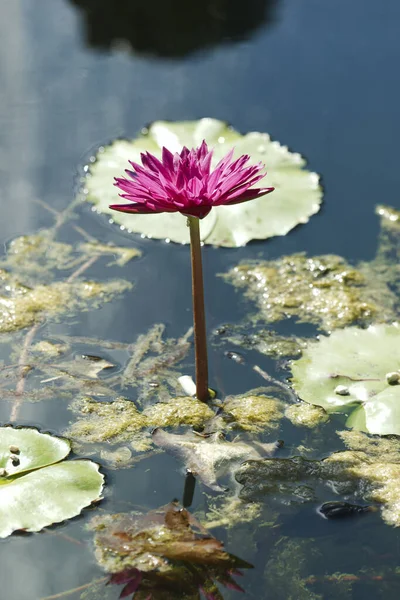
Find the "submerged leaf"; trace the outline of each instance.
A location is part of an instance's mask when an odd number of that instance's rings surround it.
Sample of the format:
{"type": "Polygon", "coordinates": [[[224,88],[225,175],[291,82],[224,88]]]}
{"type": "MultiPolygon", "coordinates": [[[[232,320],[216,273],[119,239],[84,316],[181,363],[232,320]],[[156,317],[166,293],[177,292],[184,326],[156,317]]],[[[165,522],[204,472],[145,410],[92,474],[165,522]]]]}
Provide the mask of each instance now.
{"type": "Polygon", "coordinates": [[[159,156],[163,145],[172,151],[180,151],[185,144],[190,148],[199,146],[204,139],[214,150],[214,166],[234,146],[236,155],[249,154],[253,163],[264,162],[268,171],[268,185],[276,188],[273,194],[250,202],[231,206],[216,207],[202,222],[201,233],[204,243],[230,247],[242,246],[252,239],[264,239],[277,235],[284,235],[300,223],[306,223],[310,216],[318,212],[322,197],[318,175],[304,169],[305,161],[298,153],[291,153],[286,147],[271,139],[267,134],[254,132],[241,135],[223,122],[208,118],[195,121],[172,123],[156,122],[151,125],[148,131],[132,141],[118,140],[100,151],[85,182],[85,191],[87,199],[95,204],[100,213],[112,214],[113,220],[125,229],[159,239],[169,238],[173,242],[188,243],[189,236],[185,218],[179,213],[165,213],[148,216],[117,213],[109,209],[109,205],[119,202],[118,191],[113,185],[114,177],[119,176],[129,167],[128,161],[140,162],[140,153],[146,151],[159,156]]]}
{"type": "Polygon", "coordinates": [[[292,383],[299,396],[309,403],[322,406],[328,411],[350,411],[357,407],[357,411],[348,423],[353,427],[377,434],[400,434],[400,358],[400,329],[397,324],[371,326],[367,329],[351,328],[335,331],[328,337],[322,337],[316,342],[310,342],[299,360],[292,362],[291,367],[293,376],[292,383]]]}
{"type": "Polygon", "coordinates": [[[126,513],[100,516],[93,518],[90,527],[95,530],[96,557],[101,566],[112,575],[110,583],[125,584],[123,592],[124,597],[138,590],[155,598],[164,598],[163,594],[169,590],[169,595],[164,597],[197,598],[199,589],[219,591],[214,581],[238,589],[237,585],[231,577],[240,568],[252,568],[250,564],[239,558],[226,552],[222,543],[214,537],[185,509],[174,502],[145,514],[126,513]]]}
{"type": "Polygon", "coordinates": [[[100,499],[104,478],[99,472],[99,465],[87,460],[59,462],[69,454],[70,446],[67,441],[47,434],[43,434],[34,429],[3,427],[0,431],[0,463],[1,467],[0,488],[0,537],[8,537],[13,531],[20,530],[34,532],[39,531],[45,527],[73,517],[79,514],[83,508],[100,499]]]}
{"type": "Polygon", "coordinates": [[[205,437],[192,433],[177,435],[168,433],[157,428],[153,433],[153,442],[173,455],[183,462],[187,469],[200,479],[204,485],[215,491],[221,492],[226,490],[218,482],[218,478],[224,474],[231,473],[243,462],[250,459],[254,459],[273,454],[279,446],[277,443],[263,444],[253,444],[242,442],[228,442],[221,433],[212,434],[205,437]]]}

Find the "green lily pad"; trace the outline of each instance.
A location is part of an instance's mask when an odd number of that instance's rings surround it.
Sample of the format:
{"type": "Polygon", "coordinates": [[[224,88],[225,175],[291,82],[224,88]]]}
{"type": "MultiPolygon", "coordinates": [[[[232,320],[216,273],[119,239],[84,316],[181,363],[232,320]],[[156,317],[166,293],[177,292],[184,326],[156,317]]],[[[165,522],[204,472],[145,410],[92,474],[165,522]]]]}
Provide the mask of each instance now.
{"type": "Polygon", "coordinates": [[[300,359],[292,363],[291,368],[293,376],[292,383],[300,398],[312,404],[319,405],[331,412],[339,411],[352,413],[348,420],[348,425],[357,429],[380,435],[393,434],[400,435],[400,388],[396,374],[400,366],[400,328],[398,324],[391,325],[375,325],[363,330],[353,327],[335,331],[328,337],[321,336],[318,342],[310,342],[300,359]]]}
{"type": "Polygon", "coordinates": [[[40,433],[36,429],[24,428],[1,427],[0,432],[0,537],[3,538],[18,530],[36,532],[51,524],[60,522],[78,515],[82,509],[101,498],[104,478],[99,472],[99,465],[88,460],[79,460],[60,462],[70,453],[70,445],[67,440],[40,433]]]}
{"type": "Polygon", "coordinates": [[[112,215],[112,220],[128,231],[139,233],[146,237],[168,240],[179,243],[188,243],[189,235],[185,218],[179,213],[168,213],[149,215],[133,215],[109,210],[109,204],[121,202],[117,189],[113,185],[115,175],[120,177],[129,166],[128,160],[140,162],[140,152],[147,151],[160,156],[162,147],[166,146],[172,151],[180,151],[183,146],[198,147],[204,139],[214,150],[214,166],[234,146],[236,150],[236,156],[249,153],[252,162],[265,164],[269,176],[260,185],[276,187],[273,193],[256,200],[232,206],[215,207],[201,223],[201,234],[203,242],[218,246],[235,247],[242,246],[252,239],[265,239],[277,235],[285,235],[296,225],[307,222],[310,216],[318,212],[322,198],[322,191],[319,185],[319,176],[304,169],[305,161],[299,153],[291,153],[287,147],[271,140],[268,134],[255,132],[242,135],[223,122],[213,119],[205,118],[198,121],[169,123],[160,121],[154,123],[135,140],[117,140],[108,146],[100,148],[95,161],[91,166],[84,183],[84,193],[87,200],[95,204],[98,212],[112,215]]]}

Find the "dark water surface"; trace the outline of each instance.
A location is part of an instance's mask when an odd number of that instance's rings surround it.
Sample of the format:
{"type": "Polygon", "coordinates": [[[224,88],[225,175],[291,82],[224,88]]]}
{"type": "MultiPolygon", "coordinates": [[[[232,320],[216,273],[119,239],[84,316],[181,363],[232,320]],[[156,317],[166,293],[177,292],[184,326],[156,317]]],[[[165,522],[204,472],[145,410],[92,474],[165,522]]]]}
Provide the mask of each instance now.
{"type": "MultiPolygon", "coordinates": [[[[400,87],[398,72],[400,5],[398,0],[289,0],[233,2],[203,2],[200,7],[177,1],[165,2],[62,0],[0,0],[0,239],[5,246],[15,236],[32,233],[51,224],[51,216],[33,200],[40,199],[61,212],[76,195],[80,169],[97,147],[118,136],[134,136],[145,124],[158,119],[181,120],[210,116],[228,121],[241,131],[267,131],[271,136],[307,157],[310,169],[322,174],[325,191],[323,210],[308,223],[285,237],[235,250],[204,249],[209,331],[222,323],[239,321],[248,309],[232,288],[214,276],[245,258],[272,257],[304,250],[311,254],[337,253],[351,260],[370,259],[375,255],[378,224],[373,208],[380,202],[400,207],[398,158],[400,87]]],[[[321,577],[301,598],[372,600],[398,598],[400,580],[393,577],[378,583],[367,578],[369,567],[396,567],[400,558],[400,536],[376,515],[339,524],[317,518],[314,504],[282,508],[282,536],[310,541],[303,557],[307,573],[321,577]],[[344,587],[322,579],[325,574],[359,572],[363,566],[367,570],[346,596],[344,587]],[[320,549],[323,559],[315,558],[314,549],[320,549]]],[[[47,335],[80,335],[131,342],[155,323],[166,323],[168,336],[181,337],[191,325],[190,269],[187,248],[135,238],[134,243],[143,250],[143,258],[128,264],[120,275],[135,282],[135,291],[71,322],[46,325],[47,335]]],[[[13,536],[0,545],[1,598],[9,600],[35,600],[80,586],[103,574],[93,559],[90,534],[81,531],[88,513],[47,533],[13,536]],[[83,541],[79,544],[70,541],[64,534],[83,541]]],[[[182,495],[184,477],[174,458],[157,456],[131,470],[106,471],[108,484],[102,508],[111,511],[127,510],[131,504],[154,508],[182,495]]],[[[272,568],[276,541],[265,526],[246,536],[245,525],[238,530],[214,532],[235,552],[257,567],[240,582],[253,600],[272,598],[298,600],[299,596],[266,587],[264,576],[267,562],[272,568]]],[[[223,348],[215,350],[211,358],[211,383],[221,394],[240,393],[263,383],[250,367],[256,361],[274,375],[274,362],[249,352],[246,366],[227,360],[223,348]]],[[[59,433],[71,417],[61,399],[22,406],[19,422],[59,433]]],[[[85,206],[79,207],[80,224],[94,236],[126,246],[130,238],[85,206]]],[[[9,421],[10,403],[4,401],[0,414],[3,423],[9,421]]],[[[193,500],[195,509],[205,502],[200,485],[193,500]]],[[[92,278],[103,276],[101,265],[89,271],[92,278]]],[[[286,578],[294,577],[294,566],[288,560],[286,578]]],[[[321,501],[333,499],[326,487],[319,497],[321,501]]],[[[224,590],[224,598],[237,598],[238,593],[224,590]]],[[[118,598],[118,588],[108,591],[110,598],[118,598]]],[[[191,355],[186,362],[190,373],[194,362],[191,355]]],[[[67,598],[80,599],[80,591],[67,598]]],[[[286,440],[288,447],[300,440],[286,440]]]]}

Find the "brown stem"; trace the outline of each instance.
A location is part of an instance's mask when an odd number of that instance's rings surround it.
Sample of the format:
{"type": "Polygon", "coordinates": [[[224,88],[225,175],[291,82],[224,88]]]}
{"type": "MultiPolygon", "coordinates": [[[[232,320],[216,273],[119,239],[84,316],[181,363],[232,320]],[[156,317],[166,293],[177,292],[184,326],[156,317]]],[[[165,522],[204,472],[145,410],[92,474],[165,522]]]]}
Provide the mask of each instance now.
{"type": "Polygon", "coordinates": [[[86,261],[78,268],[66,279],[66,283],[70,283],[74,281],[76,279],[82,274],[91,266],[96,262],[100,255],[96,254],[92,256],[86,261]]]}
{"type": "Polygon", "coordinates": [[[40,320],[31,327],[25,338],[22,350],[19,360],[19,376],[16,388],[16,399],[12,406],[10,417],[10,421],[12,422],[16,421],[18,416],[20,407],[22,402],[22,397],[25,390],[25,379],[30,370],[29,366],[27,364],[29,353],[29,349],[38,330],[44,321],[40,320]]]}
{"type": "Polygon", "coordinates": [[[188,223],[190,230],[191,252],[192,280],[193,313],[194,323],[195,358],[196,366],[196,395],[198,400],[205,402],[209,399],[207,347],[205,314],[202,264],[199,219],[195,217],[188,217],[188,223]]]}

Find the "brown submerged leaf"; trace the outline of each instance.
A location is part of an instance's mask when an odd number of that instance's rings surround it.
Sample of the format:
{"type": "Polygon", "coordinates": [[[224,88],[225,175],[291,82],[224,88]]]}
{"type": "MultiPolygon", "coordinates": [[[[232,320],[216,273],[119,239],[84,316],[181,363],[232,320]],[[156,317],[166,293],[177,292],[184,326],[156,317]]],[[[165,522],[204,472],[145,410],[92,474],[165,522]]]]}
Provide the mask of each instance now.
{"type": "Polygon", "coordinates": [[[95,531],[96,558],[102,567],[112,575],[110,583],[126,584],[120,596],[124,598],[137,591],[140,597],[158,599],[170,598],[189,599],[200,598],[199,591],[201,589],[207,598],[223,599],[215,583],[216,581],[233,589],[241,590],[232,577],[236,573],[238,568],[252,568],[251,564],[225,551],[223,544],[209,533],[193,515],[179,506],[176,501],[143,515],[130,513],[98,516],[92,519],[90,527],[95,531]]]}

